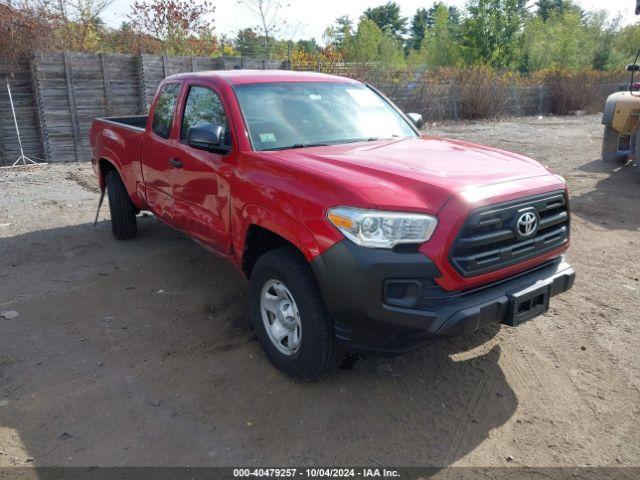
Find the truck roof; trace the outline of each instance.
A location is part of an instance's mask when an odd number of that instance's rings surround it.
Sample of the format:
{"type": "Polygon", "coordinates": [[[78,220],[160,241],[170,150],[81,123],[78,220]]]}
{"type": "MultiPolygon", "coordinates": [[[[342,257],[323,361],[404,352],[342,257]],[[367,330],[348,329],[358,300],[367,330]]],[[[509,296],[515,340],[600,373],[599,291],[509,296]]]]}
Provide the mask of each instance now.
{"type": "Polygon", "coordinates": [[[218,70],[176,74],[167,78],[171,79],[182,80],[200,79],[204,78],[211,79],[217,78],[226,80],[235,85],[259,83],[292,82],[328,82],[351,83],[356,82],[349,78],[315,72],[308,72],[284,70],[247,70],[240,69],[236,70],[218,70]]]}

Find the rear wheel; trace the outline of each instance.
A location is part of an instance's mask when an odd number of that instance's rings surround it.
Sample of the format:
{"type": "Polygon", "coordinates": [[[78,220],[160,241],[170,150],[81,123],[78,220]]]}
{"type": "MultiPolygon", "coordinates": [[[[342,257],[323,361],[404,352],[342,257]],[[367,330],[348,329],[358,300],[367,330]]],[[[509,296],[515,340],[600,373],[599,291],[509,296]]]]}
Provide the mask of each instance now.
{"type": "Polygon", "coordinates": [[[113,234],[116,238],[121,240],[134,238],[137,234],[136,209],[130,198],[128,193],[120,177],[116,171],[108,171],[105,177],[105,181],[108,195],[112,229],[113,234]]]}
{"type": "Polygon", "coordinates": [[[622,153],[618,151],[619,141],[619,133],[610,126],[605,126],[602,147],[602,160],[605,162],[612,162],[625,160],[627,157],[626,153],[622,153]]]}
{"type": "Polygon", "coordinates": [[[250,282],[250,307],[251,319],[260,343],[272,363],[280,370],[292,376],[305,379],[315,379],[320,378],[335,370],[342,356],[337,346],[333,327],[314,277],[305,259],[291,246],[270,251],[259,257],[252,271],[250,282]]]}

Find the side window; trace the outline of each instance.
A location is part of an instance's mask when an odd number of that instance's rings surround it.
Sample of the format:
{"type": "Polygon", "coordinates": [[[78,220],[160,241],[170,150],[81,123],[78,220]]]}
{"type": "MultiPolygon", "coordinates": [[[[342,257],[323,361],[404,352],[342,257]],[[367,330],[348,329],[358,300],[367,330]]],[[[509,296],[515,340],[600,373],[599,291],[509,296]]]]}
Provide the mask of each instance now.
{"type": "Polygon", "coordinates": [[[206,87],[192,86],[189,90],[185,106],[181,130],[181,140],[186,140],[189,128],[207,123],[222,126],[225,132],[223,141],[223,145],[227,146],[231,146],[231,137],[228,122],[219,96],[212,90],[206,87]]]}
{"type": "Polygon", "coordinates": [[[163,86],[158,98],[155,109],[152,125],[152,130],[158,135],[165,138],[169,137],[174,116],[175,107],[180,90],[180,84],[172,83],[163,86]]]}

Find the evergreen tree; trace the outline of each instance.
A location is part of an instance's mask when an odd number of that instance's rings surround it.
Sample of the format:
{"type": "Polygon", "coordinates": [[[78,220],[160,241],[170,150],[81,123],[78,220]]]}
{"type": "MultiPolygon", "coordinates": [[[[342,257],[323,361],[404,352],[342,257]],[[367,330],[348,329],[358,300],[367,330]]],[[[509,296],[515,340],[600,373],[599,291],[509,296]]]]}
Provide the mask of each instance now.
{"type": "Polygon", "coordinates": [[[429,13],[426,8],[419,8],[411,19],[410,32],[410,36],[407,45],[408,49],[420,50],[426,32],[429,13]]]}
{"type": "Polygon", "coordinates": [[[406,26],[407,18],[400,16],[400,6],[396,3],[391,1],[383,5],[365,10],[364,14],[363,14],[366,19],[370,20],[376,24],[378,28],[395,40],[401,42],[403,41],[403,36],[406,32],[406,26]]]}
{"type": "Polygon", "coordinates": [[[348,45],[349,41],[353,34],[353,22],[349,16],[345,15],[337,18],[335,24],[332,28],[334,34],[333,41],[334,45],[340,50],[344,49],[348,45]]]}
{"type": "Polygon", "coordinates": [[[244,28],[246,29],[239,30],[233,42],[236,50],[240,56],[250,57],[252,56],[256,56],[262,52],[262,40],[257,33],[250,28],[244,28]]]}

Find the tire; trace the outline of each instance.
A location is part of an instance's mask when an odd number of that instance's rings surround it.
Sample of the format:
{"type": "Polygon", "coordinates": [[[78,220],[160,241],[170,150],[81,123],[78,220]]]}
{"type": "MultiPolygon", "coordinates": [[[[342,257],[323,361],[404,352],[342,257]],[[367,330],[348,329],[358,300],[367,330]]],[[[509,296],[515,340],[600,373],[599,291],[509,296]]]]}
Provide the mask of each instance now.
{"type": "Polygon", "coordinates": [[[257,336],[267,356],[276,368],[291,376],[308,380],[319,379],[336,370],[342,358],[342,351],[337,346],[332,321],[327,312],[318,286],[309,265],[296,249],[288,247],[269,251],[258,258],[250,277],[250,316],[257,336]],[[295,318],[299,329],[290,322],[281,322],[262,307],[272,302],[289,307],[300,315],[282,318],[295,318]],[[270,334],[266,322],[280,323],[276,333],[288,332],[281,343],[271,339],[278,335],[270,334]],[[283,285],[286,291],[282,298],[274,297],[278,289],[281,293],[283,285]],[[284,323],[291,328],[281,330],[284,323]],[[289,346],[290,333],[294,339],[289,346]],[[295,337],[295,331],[300,334],[295,337]],[[295,338],[300,339],[297,344],[295,338]]]}
{"type": "Polygon", "coordinates": [[[602,160],[607,163],[625,160],[627,156],[626,154],[619,152],[618,148],[619,136],[618,132],[610,126],[605,126],[602,147],[602,160]]]}
{"type": "Polygon", "coordinates": [[[128,193],[118,173],[112,170],[107,173],[105,178],[110,210],[112,231],[115,238],[121,240],[130,239],[135,237],[137,233],[136,209],[130,198],[128,193]]]}

